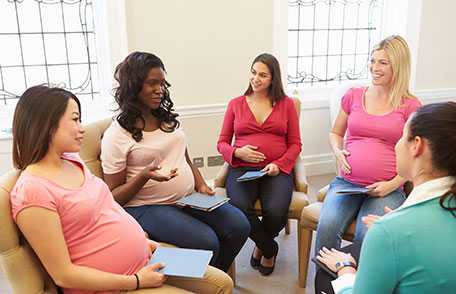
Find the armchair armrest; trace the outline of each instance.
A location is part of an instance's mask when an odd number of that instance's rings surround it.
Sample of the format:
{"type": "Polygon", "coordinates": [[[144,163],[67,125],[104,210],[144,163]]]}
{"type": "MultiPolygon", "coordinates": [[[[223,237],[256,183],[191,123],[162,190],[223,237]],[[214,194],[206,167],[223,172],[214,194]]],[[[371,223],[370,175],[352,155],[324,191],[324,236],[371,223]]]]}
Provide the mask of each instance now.
{"type": "Polygon", "coordinates": [[[301,156],[298,156],[298,157],[295,164],[293,172],[294,174],[294,178],[295,190],[299,192],[307,193],[308,191],[308,187],[306,173],[304,162],[301,156]]]}
{"type": "Polygon", "coordinates": [[[214,188],[221,187],[221,188],[225,187],[225,184],[226,178],[228,174],[228,163],[227,165],[226,161],[220,169],[217,175],[214,180],[214,188]]]}
{"type": "Polygon", "coordinates": [[[317,197],[316,197],[318,202],[324,202],[325,196],[326,198],[326,194],[329,188],[329,185],[327,185],[325,186],[318,191],[317,197]]]}

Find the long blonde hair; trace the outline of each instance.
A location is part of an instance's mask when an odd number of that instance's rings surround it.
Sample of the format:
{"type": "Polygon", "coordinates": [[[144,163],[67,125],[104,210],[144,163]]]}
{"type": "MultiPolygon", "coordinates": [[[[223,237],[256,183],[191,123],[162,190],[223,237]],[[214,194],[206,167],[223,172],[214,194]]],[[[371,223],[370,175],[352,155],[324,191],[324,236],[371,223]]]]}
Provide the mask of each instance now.
{"type": "Polygon", "coordinates": [[[379,42],[373,49],[372,52],[380,50],[384,50],[388,57],[392,67],[393,76],[392,79],[392,86],[389,95],[390,96],[389,101],[392,106],[396,109],[400,107],[404,98],[413,98],[417,99],[417,97],[412,94],[409,89],[409,85],[411,73],[411,56],[409,48],[405,39],[397,35],[392,35],[379,42]]]}

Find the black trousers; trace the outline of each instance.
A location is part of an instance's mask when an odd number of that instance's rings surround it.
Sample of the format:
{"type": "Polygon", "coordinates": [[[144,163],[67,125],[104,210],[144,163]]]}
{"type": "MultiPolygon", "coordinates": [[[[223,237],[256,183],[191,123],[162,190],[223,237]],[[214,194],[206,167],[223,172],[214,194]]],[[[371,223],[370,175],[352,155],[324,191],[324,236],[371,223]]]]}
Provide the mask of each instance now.
{"type": "MultiPolygon", "coordinates": [[[[333,277],[329,275],[326,271],[322,269],[317,266],[317,270],[315,278],[315,293],[318,294],[324,293],[329,294],[334,294],[334,292],[331,283],[334,279],[333,277]]],[[[354,243],[340,249],[340,251],[351,254],[358,263],[361,247],[361,243],[354,243]]]]}
{"type": "Polygon", "coordinates": [[[272,258],[277,252],[278,246],[274,239],[284,227],[287,221],[287,217],[293,189],[293,183],[292,176],[282,173],[276,176],[264,176],[258,179],[242,182],[238,182],[235,180],[247,171],[260,170],[260,168],[231,168],[230,166],[226,182],[227,195],[230,199],[230,203],[240,209],[247,217],[251,226],[250,238],[255,242],[256,246],[262,250],[263,254],[266,258],[272,258]],[[262,218],[261,221],[254,211],[254,204],[259,197],[262,209],[262,218]]]}

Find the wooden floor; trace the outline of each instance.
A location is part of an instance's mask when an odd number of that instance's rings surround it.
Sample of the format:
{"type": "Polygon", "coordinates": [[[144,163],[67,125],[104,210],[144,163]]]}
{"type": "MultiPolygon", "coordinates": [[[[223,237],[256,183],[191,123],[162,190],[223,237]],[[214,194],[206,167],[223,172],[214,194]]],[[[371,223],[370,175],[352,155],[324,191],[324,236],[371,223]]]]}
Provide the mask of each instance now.
{"type": "MultiPolygon", "coordinates": [[[[292,220],[291,227],[291,234],[286,236],[283,230],[277,238],[280,248],[275,270],[270,276],[266,277],[261,276],[258,271],[251,268],[249,264],[250,255],[253,249],[253,242],[249,239],[236,259],[237,280],[237,284],[234,294],[267,293],[291,294],[296,293],[314,293],[313,286],[314,266],[310,263],[308,278],[305,289],[298,287],[297,238],[296,221],[292,220]]],[[[311,202],[315,201],[314,195],[318,189],[326,185],[335,175],[323,175],[308,178],[310,189],[309,195],[311,202]]],[[[7,281],[0,271],[0,293],[5,294],[12,293],[7,281]]]]}

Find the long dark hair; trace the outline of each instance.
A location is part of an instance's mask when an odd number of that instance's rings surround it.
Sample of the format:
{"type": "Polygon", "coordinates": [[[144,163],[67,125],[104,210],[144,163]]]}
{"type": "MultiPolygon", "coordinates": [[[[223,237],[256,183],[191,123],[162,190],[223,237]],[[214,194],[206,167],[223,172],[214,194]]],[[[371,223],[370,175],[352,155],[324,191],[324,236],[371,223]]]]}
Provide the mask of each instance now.
{"type": "MultiPolygon", "coordinates": [[[[409,129],[409,136],[408,140],[412,140],[416,136],[424,138],[427,140],[430,148],[433,166],[439,170],[446,173],[450,176],[456,177],[456,153],[454,148],[456,145],[456,102],[446,102],[442,103],[436,103],[424,105],[415,113],[411,119],[409,129]]],[[[450,211],[456,218],[456,181],[450,189],[440,199],[440,203],[441,207],[450,211]]]]}
{"type": "MultiPolygon", "coordinates": [[[[267,53],[264,53],[257,56],[252,63],[251,69],[255,63],[260,62],[267,66],[271,74],[271,84],[268,90],[268,95],[272,101],[273,104],[283,98],[287,94],[285,94],[281,78],[281,74],[280,67],[278,60],[272,55],[267,53]]],[[[250,81],[248,87],[244,94],[245,95],[249,95],[253,93],[253,90],[250,81]]]]}
{"type": "Polygon", "coordinates": [[[25,91],[19,99],[15,109],[12,132],[13,134],[13,163],[16,168],[20,170],[24,170],[29,165],[40,161],[47,154],[52,137],[57,129],[60,120],[66,110],[69,100],[72,99],[77,103],[79,112],[81,116],[81,106],[77,97],[72,93],[64,89],[55,87],[50,87],[43,85],[31,87],[25,91]]]}
{"type": "MultiPolygon", "coordinates": [[[[142,132],[145,125],[145,121],[142,115],[143,105],[139,102],[138,95],[141,91],[145,80],[149,72],[153,68],[160,68],[166,72],[164,65],[160,58],[153,54],[145,52],[134,52],[130,54],[116,67],[114,77],[118,83],[118,87],[114,89],[114,96],[121,113],[117,116],[117,120],[121,126],[131,134],[134,140],[138,142],[142,140],[143,136],[142,132]],[[138,120],[142,121],[143,128],[138,128],[137,125],[138,120]]],[[[165,81],[165,87],[162,99],[159,108],[151,110],[152,115],[159,120],[160,129],[165,132],[172,132],[180,125],[176,118],[179,115],[173,112],[173,108],[174,104],[170,97],[168,89],[171,85],[165,81]]]]}

